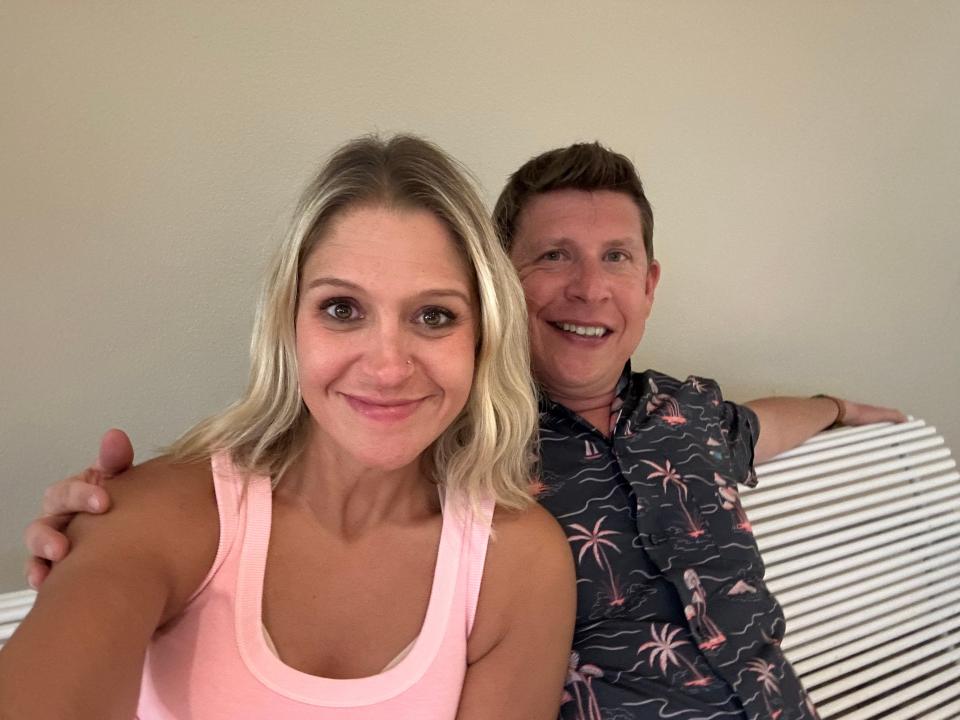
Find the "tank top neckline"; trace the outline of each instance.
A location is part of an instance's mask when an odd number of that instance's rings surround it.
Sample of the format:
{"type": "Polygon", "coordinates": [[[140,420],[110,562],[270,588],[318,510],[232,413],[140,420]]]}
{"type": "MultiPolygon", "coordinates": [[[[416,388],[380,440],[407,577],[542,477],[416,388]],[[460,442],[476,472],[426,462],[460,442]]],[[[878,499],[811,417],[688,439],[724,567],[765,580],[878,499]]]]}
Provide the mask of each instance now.
{"type": "Polygon", "coordinates": [[[237,483],[240,479],[229,461],[219,457],[214,469],[227,470],[233,481],[229,483],[239,504],[241,495],[245,498],[244,510],[239,519],[242,542],[240,547],[241,559],[236,591],[235,628],[239,652],[247,668],[265,685],[275,692],[301,702],[332,707],[353,707],[371,705],[398,695],[414,685],[426,673],[442,645],[455,594],[464,533],[459,532],[454,517],[460,514],[444,499],[440,536],[428,605],[420,632],[406,656],[390,668],[373,676],[345,679],[327,678],[304,673],[286,664],[270,650],[263,633],[262,607],[263,585],[272,518],[272,498],[269,477],[247,476],[245,488],[237,483]]]}

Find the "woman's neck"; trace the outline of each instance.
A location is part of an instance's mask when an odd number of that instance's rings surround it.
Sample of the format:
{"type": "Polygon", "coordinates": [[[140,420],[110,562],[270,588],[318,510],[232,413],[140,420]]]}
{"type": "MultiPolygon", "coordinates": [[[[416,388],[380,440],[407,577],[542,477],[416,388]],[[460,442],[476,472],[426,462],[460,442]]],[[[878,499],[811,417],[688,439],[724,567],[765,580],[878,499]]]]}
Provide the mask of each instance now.
{"type": "Polygon", "coordinates": [[[392,469],[363,467],[347,458],[334,457],[316,443],[309,443],[303,452],[281,479],[274,493],[277,500],[299,506],[310,513],[319,523],[333,532],[348,537],[355,537],[385,522],[403,522],[416,520],[435,513],[440,509],[437,493],[420,459],[402,468],[392,469]]]}

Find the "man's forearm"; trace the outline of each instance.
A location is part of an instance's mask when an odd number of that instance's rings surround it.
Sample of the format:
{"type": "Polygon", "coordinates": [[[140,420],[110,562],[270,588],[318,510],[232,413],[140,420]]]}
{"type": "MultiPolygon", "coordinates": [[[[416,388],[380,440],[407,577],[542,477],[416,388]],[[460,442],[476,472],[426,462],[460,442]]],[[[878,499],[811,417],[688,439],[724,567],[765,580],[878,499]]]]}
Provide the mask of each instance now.
{"type": "Polygon", "coordinates": [[[828,427],[838,419],[839,413],[838,405],[833,399],[826,397],[809,398],[793,397],[769,397],[750,401],[746,403],[758,416],[760,429],[758,442],[755,447],[755,462],[760,463],[796,446],[828,427]]]}

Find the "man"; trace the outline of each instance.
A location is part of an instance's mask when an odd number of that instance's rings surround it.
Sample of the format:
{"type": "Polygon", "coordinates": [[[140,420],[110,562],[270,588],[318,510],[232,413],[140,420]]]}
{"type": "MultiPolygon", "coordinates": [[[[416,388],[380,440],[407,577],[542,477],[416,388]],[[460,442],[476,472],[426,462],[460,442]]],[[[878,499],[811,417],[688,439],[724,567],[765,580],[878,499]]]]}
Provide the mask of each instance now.
{"type": "MultiPolygon", "coordinates": [[[[578,568],[578,619],[562,716],[586,720],[642,718],[815,718],[816,713],[778,646],[785,627],[779,607],[764,586],[760,557],[736,493],[736,483],[754,483],[752,463],[772,457],[838,420],[851,424],[904,419],[898,412],[826,397],[765,399],[741,406],[724,401],[714,381],[692,377],[682,382],[657,372],[631,373],[629,360],[642,338],[660,276],[652,245],[653,215],[636,172],[629,160],[596,144],[580,144],[546,153],[529,161],[511,177],[493,214],[502,240],[519,273],[527,298],[534,372],[542,389],[538,497],[566,531],[578,568]]],[[[89,483],[63,481],[46,493],[45,517],[28,528],[27,543],[33,553],[55,561],[66,552],[66,539],[57,532],[71,512],[88,508],[103,511],[110,501],[102,490],[89,483]]],[[[132,452],[124,435],[112,431],[103,440],[98,471],[84,473],[87,480],[121,471],[132,461],[132,452]]],[[[41,582],[47,569],[35,559],[27,570],[33,585],[41,582]]]]}

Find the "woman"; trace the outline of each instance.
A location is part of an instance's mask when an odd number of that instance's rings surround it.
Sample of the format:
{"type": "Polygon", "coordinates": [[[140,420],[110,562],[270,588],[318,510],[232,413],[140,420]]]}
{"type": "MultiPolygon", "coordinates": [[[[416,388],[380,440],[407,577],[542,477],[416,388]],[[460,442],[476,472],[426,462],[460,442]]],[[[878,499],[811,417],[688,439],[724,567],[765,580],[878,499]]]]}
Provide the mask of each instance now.
{"type": "Polygon", "coordinates": [[[559,704],[574,611],[573,570],[563,533],[546,512],[530,502],[527,485],[536,410],[528,367],[523,295],[471,182],[451,159],[423,140],[402,136],[390,140],[360,139],[337,151],[305,193],[268,276],[254,328],[249,388],[239,402],[184,434],[168,455],[132,470],[141,481],[112,483],[113,510],[103,517],[78,519],[69,529],[75,548],[45,582],[32,612],[0,654],[0,706],[9,718],[175,718],[554,718],[559,704]],[[496,537],[487,545],[492,513],[496,537]]]}

